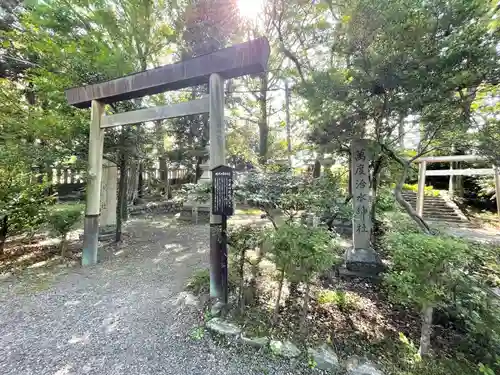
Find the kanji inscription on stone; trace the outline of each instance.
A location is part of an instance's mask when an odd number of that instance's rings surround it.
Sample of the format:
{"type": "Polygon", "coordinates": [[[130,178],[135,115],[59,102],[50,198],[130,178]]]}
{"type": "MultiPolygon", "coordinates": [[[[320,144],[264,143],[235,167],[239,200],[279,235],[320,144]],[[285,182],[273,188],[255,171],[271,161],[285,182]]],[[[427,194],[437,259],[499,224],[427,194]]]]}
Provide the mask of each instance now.
{"type": "Polygon", "coordinates": [[[369,167],[370,157],[367,140],[357,140],[352,142],[352,165],[351,167],[353,172],[351,181],[353,197],[353,241],[355,249],[366,249],[370,248],[370,241],[372,226],[370,215],[371,209],[371,193],[369,175],[369,167]]]}
{"type": "Polygon", "coordinates": [[[233,171],[230,167],[222,165],[217,167],[212,170],[212,214],[217,215],[232,216],[234,212],[233,199],[233,171]]]}

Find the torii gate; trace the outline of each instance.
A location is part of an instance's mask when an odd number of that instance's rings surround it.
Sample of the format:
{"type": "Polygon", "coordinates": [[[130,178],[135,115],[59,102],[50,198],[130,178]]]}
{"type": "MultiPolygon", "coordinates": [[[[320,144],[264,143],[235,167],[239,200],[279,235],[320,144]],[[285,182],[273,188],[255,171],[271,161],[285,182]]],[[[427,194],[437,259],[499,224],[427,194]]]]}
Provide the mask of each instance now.
{"type": "Polygon", "coordinates": [[[500,175],[499,168],[495,166],[491,168],[481,169],[458,169],[436,170],[426,170],[427,163],[444,162],[470,161],[469,162],[488,160],[485,157],[477,155],[454,155],[452,156],[431,156],[418,158],[416,161],[419,165],[418,187],[416,209],[418,215],[422,217],[423,213],[424,199],[424,192],[426,176],[456,176],[460,175],[464,176],[479,175],[495,175],[495,183],[497,207],[497,212],[500,217],[500,175]]]}
{"type": "MultiPolygon", "coordinates": [[[[209,113],[210,161],[210,170],[225,163],[224,86],[224,80],[250,74],[256,74],[266,71],[270,52],[269,43],[265,37],[250,41],[177,63],[159,67],[101,83],[68,89],[65,93],[69,104],[79,108],[91,108],[88,165],[88,179],[86,193],[86,210],[84,226],[84,243],[82,257],[82,266],[94,265],[97,261],[99,220],[100,210],[100,189],[101,181],[104,133],[105,128],[204,113],[209,113]],[[201,99],[171,105],[143,109],[106,116],[104,112],[105,104],[131,99],[209,83],[209,96],[201,99]]],[[[222,298],[222,268],[227,266],[220,241],[216,236],[217,231],[211,231],[210,270],[210,288],[212,297],[222,298]]],[[[211,228],[221,226],[222,220],[221,216],[211,214],[210,223],[211,228]]]]}

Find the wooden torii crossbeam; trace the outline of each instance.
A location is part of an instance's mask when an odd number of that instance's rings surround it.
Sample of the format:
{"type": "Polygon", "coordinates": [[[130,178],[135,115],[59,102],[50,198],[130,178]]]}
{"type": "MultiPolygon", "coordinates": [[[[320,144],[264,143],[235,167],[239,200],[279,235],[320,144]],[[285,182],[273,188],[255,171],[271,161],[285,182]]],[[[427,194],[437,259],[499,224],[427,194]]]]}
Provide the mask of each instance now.
{"type": "Polygon", "coordinates": [[[257,74],[266,70],[270,51],[269,43],[266,38],[259,38],[254,40],[176,63],[137,73],[101,83],[68,89],[65,93],[69,104],[81,108],[90,107],[92,100],[97,100],[107,104],[111,103],[160,93],[208,83],[211,74],[219,74],[224,80],[250,74],[257,74]]]}
{"type": "MultiPolygon", "coordinates": [[[[86,210],[84,230],[84,246],[82,254],[82,265],[91,265],[97,262],[100,203],[100,195],[104,132],[105,128],[119,126],[201,113],[209,113],[210,161],[210,170],[225,163],[224,92],[224,80],[250,74],[258,74],[266,71],[270,52],[269,44],[266,38],[259,38],[254,40],[173,64],[163,66],[101,83],[67,89],[65,93],[69,104],[79,108],[91,108],[88,166],[88,178],[86,194],[86,210]],[[106,104],[122,101],[203,84],[209,84],[209,96],[196,100],[171,105],[148,108],[106,116],[103,111],[106,104]]],[[[210,218],[210,244],[211,273],[210,292],[212,297],[227,299],[227,287],[224,289],[224,276],[227,280],[227,251],[222,243],[218,234],[222,225],[222,217],[212,214],[210,218]]]]}

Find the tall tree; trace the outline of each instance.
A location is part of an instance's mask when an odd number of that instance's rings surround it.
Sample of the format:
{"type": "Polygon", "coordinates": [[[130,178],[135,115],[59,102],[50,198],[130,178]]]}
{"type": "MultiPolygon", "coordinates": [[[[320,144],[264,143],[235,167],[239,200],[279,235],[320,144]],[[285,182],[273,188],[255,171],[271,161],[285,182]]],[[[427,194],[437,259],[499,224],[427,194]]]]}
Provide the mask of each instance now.
{"type": "MultiPolygon", "coordinates": [[[[470,103],[478,86],[498,76],[497,51],[498,35],[488,32],[490,6],[488,2],[479,0],[472,2],[463,0],[426,2],[401,0],[359,0],[347,2],[325,3],[318,6],[281,3],[281,16],[276,26],[279,30],[280,40],[301,81],[301,92],[309,105],[309,116],[313,124],[311,135],[315,142],[333,149],[346,148],[353,137],[371,138],[379,148],[373,166],[373,187],[375,191],[384,158],[394,158],[407,168],[410,161],[397,157],[395,135],[401,116],[419,115],[422,134],[421,154],[449,146],[454,142],[462,141],[468,126],[470,103]],[[311,19],[317,22],[310,32],[298,28],[296,20],[289,15],[313,7],[311,19]],[[305,44],[311,53],[306,54],[300,49],[293,49],[285,36],[295,32],[305,44]],[[323,55],[323,63],[311,64],[313,52],[323,55]],[[331,39],[328,49],[324,48],[325,35],[331,39]]],[[[427,227],[398,193],[398,200],[426,231],[427,227]]]]}

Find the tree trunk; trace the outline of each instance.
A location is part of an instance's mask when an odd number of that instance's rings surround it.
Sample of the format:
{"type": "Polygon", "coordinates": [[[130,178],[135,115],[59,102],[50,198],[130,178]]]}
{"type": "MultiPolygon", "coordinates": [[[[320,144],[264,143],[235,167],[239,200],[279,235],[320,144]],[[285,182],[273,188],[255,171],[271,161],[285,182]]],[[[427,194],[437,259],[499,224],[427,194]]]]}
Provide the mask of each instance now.
{"type": "Polygon", "coordinates": [[[157,147],[159,156],[159,160],[160,178],[162,185],[161,190],[165,195],[167,199],[171,198],[170,186],[168,165],[167,162],[165,146],[165,133],[162,126],[162,121],[155,121],[155,127],[157,147]]]}
{"type": "Polygon", "coordinates": [[[0,254],[3,254],[8,233],[8,217],[6,214],[2,219],[0,229],[0,254]]]}
{"type": "MultiPolygon", "coordinates": [[[[374,167],[372,179],[372,184],[371,188],[372,192],[372,203],[371,210],[370,214],[372,223],[376,223],[376,205],[378,190],[382,168],[383,162],[383,156],[381,156],[374,162],[374,167]]],[[[372,229],[371,238],[372,243],[375,243],[375,231],[372,229]]]]}
{"type": "Polygon", "coordinates": [[[259,127],[259,163],[264,166],[267,162],[268,146],[269,128],[268,124],[267,101],[268,79],[267,73],[262,73],[260,77],[260,89],[258,101],[260,114],[259,115],[258,125],[259,127]]]}
{"type": "Polygon", "coordinates": [[[139,176],[139,167],[138,162],[134,160],[130,165],[127,183],[127,204],[135,204],[137,197],[138,186],[139,176]]]}
{"type": "Polygon", "coordinates": [[[143,161],[139,161],[138,170],[138,176],[137,195],[139,199],[142,199],[144,196],[144,175],[143,177],[144,171],[144,165],[143,161]]]}
{"type": "Polygon", "coordinates": [[[300,330],[303,336],[306,337],[307,333],[307,323],[306,325],[307,319],[307,315],[309,304],[310,295],[309,297],[310,289],[310,283],[306,281],[306,286],[303,304],[301,315],[300,326],[300,330]]]}
{"type": "Polygon", "coordinates": [[[319,178],[321,175],[321,164],[319,160],[317,158],[314,163],[313,174],[313,178],[319,178]]]}
{"type": "Polygon", "coordinates": [[[201,157],[197,157],[197,159],[195,169],[195,181],[193,182],[197,183],[201,177],[203,173],[203,171],[201,168],[201,164],[203,164],[203,158],[201,157]]]}
{"type": "Polygon", "coordinates": [[[162,184],[162,188],[161,189],[167,198],[167,199],[171,198],[170,187],[169,178],[168,174],[169,174],[168,168],[167,161],[165,157],[160,157],[159,160],[160,175],[160,179],[162,184]]]}
{"type": "Polygon", "coordinates": [[[65,235],[61,237],[60,249],[61,257],[64,258],[65,258],[66,254],[67,244],[67,235],[65,235]]]}
{"type": "Polygon", "coordinates": [[[243,249],[240,254],[239,271],[240,282],[239,289],[239,299],[240,313],[243,314],[245,305],[244,298],[243,299],[244,293],[243,294],[244,286],[244,270],[245,260],[246,250],[243,249]]]}
{"type": "Polygon", "coordinates": [[[280,303],[282,292],[283,285],[284,281],[284,273],[285,275],[284,269],[283,269],[280,274],[278,289],[278,294],[273,315],[273,323],[276,324],[278,319],[279,313],[280,303]]]}
{"type": "Polygon", "coordinates": [[[419,352],[420,356],[425,356],[429,354],[431,344],[432,322],[433,311],[433,307],[429,305],[430,306],[424,306],[422,310],[422,325],[421,332],[420,345],[419,352]]]}
{"type": "Polygon", "coordinates": [[[127,178],[128,180],[127,171],[127,159],[125,150],[122,148],[119,152],[119,169],[120,173],[119,180],[118,192],[117,205],[117,216],[116,214],[117,221],[115,239],[116,242],[120,242],[122,238],[122,229],[123,223],[128,219],[127,206],[127,178]]]}
{"type": "Polygon", "coordinates": [[[299,283],[295,281],[291,281],[289,285],[289,294],[287,299],[285,302],[287,309],[291,308],[293,306],[293,302],[297,300],[299,296],[299,292],[298,287],[299,287],[299,283]]]}

